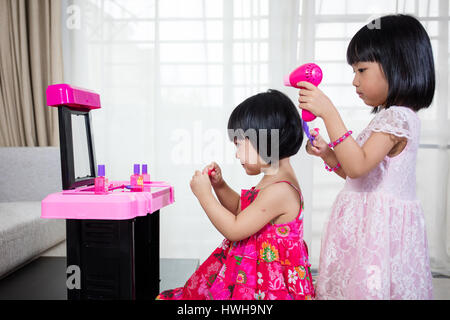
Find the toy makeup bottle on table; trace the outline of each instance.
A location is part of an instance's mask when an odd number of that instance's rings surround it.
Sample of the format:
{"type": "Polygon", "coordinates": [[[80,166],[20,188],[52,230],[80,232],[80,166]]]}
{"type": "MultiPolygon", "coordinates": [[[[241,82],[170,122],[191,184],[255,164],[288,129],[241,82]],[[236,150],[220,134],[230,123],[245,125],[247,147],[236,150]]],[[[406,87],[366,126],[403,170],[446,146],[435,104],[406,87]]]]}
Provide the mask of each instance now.
{"type": "Polygon", "coordinates": [[[142,167],[142,172],[143,182],[144,184],[149,183],[150,183],[150,174],[148,172],[148,166],[147,164],[143,164],[142,167]]]}
{"type": "MultiPolygon", "coordinates": [[[[284,78],[284,85],[302,89],[297,84],[302,81],[306,81],[316,86],[317,86],[322,82],[323,74],[321,68],[317,65],[313,63],[309,63],[302,65],[296,69],[284,78]]],[[[302,110],[302,114],[301,116],[303,129],[306,135],[311,142],[311,144],[314,139],[314,137],[310,135],[309,128],[307,122],[313,121],[317,117],[310,112],[306,110],[302,110]]],[[[317,131],[319,129],[314,129],[317,131]]]]}
{"type": "Polygon", "coordinates": [[[100,96],[92,91],[63,84],[58,84],[47,87],[47,106],[58,107],[62,186],[63,192],[49,194],[41,203],[41,219],[66,219],[67,270],[67,280],[63,285],[67,285],[67,296],[68,300],[91,299],[154,299],[160,291],[159,264],[159,217],[160,209],[174,203],[174,188],[166,182],[156,180],[147,184],[153,188],[142,190],[142,177],[139,173],[139,166],[134,180],[130,182],[141,192],[132,192],[129,187],[130,180],[110,181],[105,177],[105,166],[100,164],[96,175],[96,161],[91,124],[91,110],[100,108],[100,96]]]}
{"type": "Polygon", "coordinates": [[[105,165],[98,165],[98,176],[95,178],[94,183],[94,190],[95,194],[106,194],[108,191],[108,180],[105,176],[105,165]]]}
{"type": "Polygon", "coordinates": [[[130,180],[131,190],[135,192],[138,192],[143,191],[143,177],[140,173],[140,165],[138,164],[134,164],[134,174],[130,176],[130,180]]]}
{"type": "Polygon", "coordinates": [[[146,191],[151,191],[151,185],[152,183],[150,179],[150,175],[148,172],[148,165],[146,164],[142,164],[142,174],[141,174],[143,178],[143,190],[146,191]]]}

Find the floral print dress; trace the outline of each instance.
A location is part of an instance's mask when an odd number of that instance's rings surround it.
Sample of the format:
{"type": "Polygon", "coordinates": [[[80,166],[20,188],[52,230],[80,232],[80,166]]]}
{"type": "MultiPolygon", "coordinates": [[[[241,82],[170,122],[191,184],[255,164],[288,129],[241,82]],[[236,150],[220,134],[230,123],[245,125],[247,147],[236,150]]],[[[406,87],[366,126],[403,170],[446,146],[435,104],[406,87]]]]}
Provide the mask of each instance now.
{"type": "MultiPolygon", "coordinates": [[[[253,299],[268,300],[278,299],[285,300],[305,300],[314,298],[314,290],[308,257],[307,247],[303,239],[303,198],[300,191],[288,181],[278,181],[288,183],[300,193],[301,205],[297,217],[293,221],[282,224],[276,224],[268,223],[258,232],[246,239],[232,242],[226,239],[214,251],[188,280],[183,287],[165,291],[159,294],[157,299],[164,300],[202,300],[207,299],[230,300],[249,300],[253,299]]],[[[245,189],[241,190],[241,210],[243,210],[253,202],[260,190],[253,187],[249,190],[245,189]]]]}

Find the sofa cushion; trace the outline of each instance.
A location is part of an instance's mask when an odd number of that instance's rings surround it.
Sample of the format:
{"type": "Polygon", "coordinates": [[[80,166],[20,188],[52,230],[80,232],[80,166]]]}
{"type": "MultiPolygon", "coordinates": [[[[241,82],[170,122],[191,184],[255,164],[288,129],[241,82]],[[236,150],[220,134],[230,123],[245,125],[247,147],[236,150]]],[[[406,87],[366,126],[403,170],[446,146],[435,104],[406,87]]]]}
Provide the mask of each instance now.
{"type": "Polygon", "coordinates": [[[62,187],[60,155],[60,149],[57,147],[0,147],[0,202],[11,201],[40,201],[51,193],[61,191],[62,187]]]}
{"type": "Polygon", "coordinates": [[[22,202],[0,202],[0,277],[5,274],[29,261],[49,248],[63,241],[66,237],[65,220],[51,219],[44,219],[40,218],[41,212],[41,201],[24,201],[22,202]]]}

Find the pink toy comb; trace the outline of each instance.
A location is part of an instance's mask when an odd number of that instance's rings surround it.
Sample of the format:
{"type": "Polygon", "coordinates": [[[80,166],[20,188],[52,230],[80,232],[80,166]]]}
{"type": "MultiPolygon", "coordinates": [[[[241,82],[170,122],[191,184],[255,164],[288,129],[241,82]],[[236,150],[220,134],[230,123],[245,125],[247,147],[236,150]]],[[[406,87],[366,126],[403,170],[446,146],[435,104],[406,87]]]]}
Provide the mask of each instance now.
{"type": "MultiPolygon", "coordinates": [[[[291,86],[297,88],[302,88],[297,86],[297,83],[303,81],[307,81],[311,83],[316,86],[318,86],[322,80],[323,74],[321,68],[317,65],[313,63],[308,63],[302,65],[296,69],[284,78],[284,84],[287,86],[291,86]]],[[[310,112],[306,110],[302,110],[302,119],[307,122],[314,120],[317,117],[310,112]]]]}

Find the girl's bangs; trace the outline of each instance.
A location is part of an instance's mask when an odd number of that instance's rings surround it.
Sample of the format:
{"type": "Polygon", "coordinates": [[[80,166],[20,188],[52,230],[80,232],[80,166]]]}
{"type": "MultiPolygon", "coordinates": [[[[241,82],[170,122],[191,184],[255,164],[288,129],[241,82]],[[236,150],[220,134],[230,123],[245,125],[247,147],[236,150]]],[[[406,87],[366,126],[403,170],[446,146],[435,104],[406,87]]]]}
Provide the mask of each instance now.
{"type": "Polygon", "coordinates": [[[239,112],[233,112],[229,120],[227,128],[228,130],[228,135],[229,139],[231,142],[235,142],[235,139],[244,140],[245,138],[244,132],[245,132],[247,128],[244,128],[243,122],[241,118],[240,120],[240,115],[236,114],[239,112]]]}
{"type": "Polygon", "coordinates": [[[348,65],[352,65],[359,62],[379,62],[375,49],[372,45],[372,40],[370,37],[369,33],[365,32],[364,27],[355,35],[349,44],[346,57],[348,65]]]}

